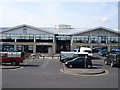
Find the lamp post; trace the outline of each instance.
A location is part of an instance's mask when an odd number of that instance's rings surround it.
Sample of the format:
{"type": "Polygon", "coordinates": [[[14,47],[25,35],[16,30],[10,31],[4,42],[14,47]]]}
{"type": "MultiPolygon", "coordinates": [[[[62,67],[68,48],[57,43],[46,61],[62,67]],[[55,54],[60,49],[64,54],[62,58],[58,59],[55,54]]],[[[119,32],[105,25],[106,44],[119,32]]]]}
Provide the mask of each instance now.
{"type": "Polygon", "coordinates": [[[87,61],[86,63],[87,59],[87,55],[85,55],[85,68],[86,70],[86,65],[87,61]]]}

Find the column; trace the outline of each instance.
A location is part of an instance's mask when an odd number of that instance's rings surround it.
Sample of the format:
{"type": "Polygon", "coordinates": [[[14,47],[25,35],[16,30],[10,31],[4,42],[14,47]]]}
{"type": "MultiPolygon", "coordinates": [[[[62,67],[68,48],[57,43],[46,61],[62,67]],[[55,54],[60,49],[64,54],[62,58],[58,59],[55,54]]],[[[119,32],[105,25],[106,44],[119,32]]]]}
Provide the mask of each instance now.
{"type": "Polygon", "coordinates": [[[53,49],[53,54],[57,53],[56,52],[56,43],[53,43],[53,47],[52,45],[53,49]]]}
{"type": "Polygon", "coordinates": [[[53,43],[57,42],[56,41],[56,35],[54,35],[53,38],[53,43]]]}
{"type": "Polygon", "coordinates": [[[87,43],[91,43],[91,36],[89,36],[89,42],[87,43]]]}
{"type": "Polygon", "coordinates": [[[71,50],[72,52],[74,48],[73,45],[73,36],[71,36],[71,43],[70,44],[71,50]]]}
{"type": "Polygon", "coordinates": [[[18,45],[14,44],[14,51],[17,51],[17,46],[18,45]]]}
{"type": "Polygon", "coordinates": [[[90,46],[91,50],[93,47],[91,44],[90,46]]]}
{"type": "Polygon", "coordinates": [[[34,34],[34,42],[36,42],[36,38],[34,34]]]}
{"type": "Polygon", "coordinates": [[[111,49],[109,44],[108,48],[108,52],[110,52],[110,48],[111,49]]]}
{"type": "Polygon", "coordinates": [[[36,51],[36,44],[34,44],[33,47],[33,52],[35,55],[36,51]]]}
{"type": "Polygon", "coordinates": [[[17,37],[15,33],[15,42],[17,42],[17,37]]]}

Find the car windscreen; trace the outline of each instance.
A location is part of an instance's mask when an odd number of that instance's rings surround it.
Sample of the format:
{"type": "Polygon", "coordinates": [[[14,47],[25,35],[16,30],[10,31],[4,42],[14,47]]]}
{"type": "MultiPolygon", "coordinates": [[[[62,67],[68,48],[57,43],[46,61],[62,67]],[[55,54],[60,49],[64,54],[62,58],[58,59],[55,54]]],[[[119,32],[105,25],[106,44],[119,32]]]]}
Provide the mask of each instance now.
{"type": "Polygon", "coordinates": [[[89,55],[86,54],[74,54],[74,57],[79,57],[84,58],[89,55]]]}
{"type": "Polygon", "coordinates": [[[92,53],[92,51],[90,50],[85,50],[84,52],[92,53]]]}

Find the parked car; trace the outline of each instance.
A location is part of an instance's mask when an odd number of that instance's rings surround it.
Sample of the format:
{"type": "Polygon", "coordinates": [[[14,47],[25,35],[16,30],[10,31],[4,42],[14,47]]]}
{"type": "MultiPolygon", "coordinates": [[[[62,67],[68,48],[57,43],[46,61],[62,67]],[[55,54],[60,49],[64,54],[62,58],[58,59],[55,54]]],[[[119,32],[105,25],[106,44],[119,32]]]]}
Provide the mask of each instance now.
{"type": "Polygon", "coordinates": [[[93,49],[92,47],[92,52],[95,53],[97,53],[102,50],[100,47],[94,47],[93,49]]]}
{"type": "Polygon", "coordinates": [[[120,52],[108,52],[106,55],[106,57],[110,54],[120,54],[120,52]]]}
{"type": "Polygon", "coordinates": [[[107,65],[109,65],[110,63],[111,67],[112,67],[120,65],[120,54],[110,54],[104,59],[104,63],[107,65]]]}
{"type": "Polygon", "coordinates": [[[84,58],[79,57],[75,58],[72,60],[65,62],[65,66],[70,67],[68,68],[77,67],[82,67],[86,68],[84,67],[88,68],[92,68],[92,63],[91,58],[84,58]]]}
{"type": "Polygon", "coordinates": [[[87,47],[81,47],[80,50],[81,53],[87,53],[89,54],[87,55],[92,57],[93,56],[92,51],[92,49],[87,47]]]}
{"type": "Polygon", "coordinates": [[[88,56],[88,53],[86,52],[61,52],[60,55],[60,60],[62,63],[66,63],[65,62],[73,59],[77,57],[83,57],[88,56]]]}
{"type": "Polygon", "coordinates": [[[114,49],[111,49],[111,52],[120,52],[120,49],[118,48],[114,49]]]}
{"type": "Polygon", "coordinates": [[[25,56],[23,52],[0,52],[0,62],[3,63],[11,63],[11,65],[18,65],[23,62],[24,59],[25,61],[25,56]]]}
{"type": "Polygon", "coordinates": [[[106,54],[110,53],[105,50],[103,50],[97,53],[101,56],[106,56],[106,54]]]}

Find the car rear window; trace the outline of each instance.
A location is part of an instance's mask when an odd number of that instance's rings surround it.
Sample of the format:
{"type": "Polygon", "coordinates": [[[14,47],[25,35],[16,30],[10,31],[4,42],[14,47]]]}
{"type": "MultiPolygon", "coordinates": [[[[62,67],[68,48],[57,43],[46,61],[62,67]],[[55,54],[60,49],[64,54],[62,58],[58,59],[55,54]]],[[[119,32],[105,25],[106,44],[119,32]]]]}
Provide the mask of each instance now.
{"type": "Polygon", "coordinates": [[[7,57],[7,54],[0,54],[0,57],[7,57]]]}

